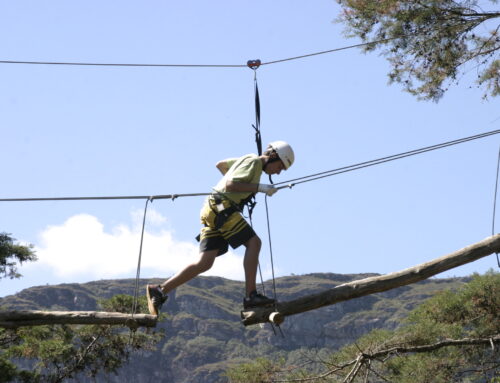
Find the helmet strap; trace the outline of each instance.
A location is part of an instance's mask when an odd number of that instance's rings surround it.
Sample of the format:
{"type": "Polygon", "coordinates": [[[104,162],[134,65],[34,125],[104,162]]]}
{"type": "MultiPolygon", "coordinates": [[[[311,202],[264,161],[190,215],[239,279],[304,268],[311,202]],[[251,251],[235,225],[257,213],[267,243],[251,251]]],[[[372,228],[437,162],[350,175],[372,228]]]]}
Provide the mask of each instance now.
{"type": "Polygon", "coordinates": [[[282,160],[280,158],[274,150],[268,157],[267,161],[266,162],[263,167],[263,170],[267,170],[266,169],[269,164],[282,160]]]}

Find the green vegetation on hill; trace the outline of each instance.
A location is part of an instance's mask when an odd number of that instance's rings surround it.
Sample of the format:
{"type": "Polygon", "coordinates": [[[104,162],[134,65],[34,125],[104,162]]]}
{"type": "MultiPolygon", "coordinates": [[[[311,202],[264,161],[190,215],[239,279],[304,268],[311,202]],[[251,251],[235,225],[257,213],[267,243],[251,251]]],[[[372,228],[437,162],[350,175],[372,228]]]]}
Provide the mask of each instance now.
{"type": "MultiPolygon", "coordinates": [[[[374,329],[396,329],[412,309],[439,291],[460,288],[468,278],[440,279],[431,279],[416,284],[322,308],[314,311],[288,317],[282,327],[284,335],[275,335],[269,325],[245,328],[240,322],[241,299],[244,288],[243,283],[216,277],[199,277],[179,288],[170,296],[163,310],[167,317],[157,327],[165,333],[165,337],[158,343],[156,351],[148,351],[131,357],[131,362],[118,370],[118,375],[107,376],[102,381],[121,382],[125,377],[138,383],[149,381],[154,377],[160,381],[199,383],[226,382],[222,374],[231,366],[257,360],[260,356],[282,361],[284,365],[298,364],[301,360],[327,354],[353,342],[374,329]]],[[[18,294],[0,299],[1,310],[25,309],[68,310],[101,310],[100,301],[122,294],[133,295],[135,280],[106,280],[80,284],[65,284],[54,286],[39,286],[24,290],[18,294]]],[[[279,277],[276,282],[278,299],[284,301],[319,292],[349,281],[361,279],[374,274],[343,275],[320,273],[300,276],[279,277]]],[[[160,281],[142,280],[141,285],[160,281]]],[[[272,291],[271,284],[265,283],[266,291],[272,291]]]]}
{"type": "Polygon", "coordinates": [[[310,358],[319,362],[316,367],[273,358],[261,358],[249,363],[242,363],[229,369],[227,375],[232,383],[254,383],[293,380],[339,383],[346,382],[446,383],[450,382],[465,383],[495,383],[500,381],[500,353],[498,347],[500,343],[500,273],[491,272],[481,276],[477,276],[470,282],[462,286],[457,290],[443,290],[417,307],[394,330],[380,329],[373,330],[328,356],[320,358],[310,358]]]}
{"type": "MultiPolygon", "coordinates": [[[[22,327],[15,329],[8,329],[0,328],[0,382],[47,383],[57,383],[71,380],[75,378],[94,378],[100,374],[115,374],[123,365],[128,363],[130,356],[145,350],[153,351],[159,339],[159,333],[149,334],[142,331],[136,331],[133,335],[120,326],[100,325],[88,325],[82,326],[70,325],[22,327]]],[[[126,295],[117,295],[110,299],[100,301],[103,309],[116,312],[132,306],[133,297],[126,295]]],[[[146,302],[143,298],[140,303],[145,308],[146,302]]]]}

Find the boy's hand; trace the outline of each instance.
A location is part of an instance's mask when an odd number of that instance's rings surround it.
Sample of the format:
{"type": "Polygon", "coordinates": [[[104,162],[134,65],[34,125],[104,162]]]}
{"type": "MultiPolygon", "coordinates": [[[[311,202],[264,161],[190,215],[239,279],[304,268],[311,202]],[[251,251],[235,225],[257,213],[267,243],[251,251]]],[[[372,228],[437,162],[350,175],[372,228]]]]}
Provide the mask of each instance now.
{"type": "Polygon", "coordinates": [[[279,190],[272,185],[266,184],[259,184],[258,187],[258,192],[260,192],[264,193],[268,196],[271,196],[275,194],[275,193],[279,190]]]}

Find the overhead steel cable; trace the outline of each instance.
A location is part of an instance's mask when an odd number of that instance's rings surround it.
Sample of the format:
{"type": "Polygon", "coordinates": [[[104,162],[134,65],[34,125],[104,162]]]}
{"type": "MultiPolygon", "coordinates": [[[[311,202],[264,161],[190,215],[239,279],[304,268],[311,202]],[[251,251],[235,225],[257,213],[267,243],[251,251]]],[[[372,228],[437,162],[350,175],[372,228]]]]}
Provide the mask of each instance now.
{"type": "MultiPolygon", "coordinates": [[[[75,66],[87,66],[120,67],[154,67],[177,68],[246,68],[248,64],[162,64],[140,63],[107,63],[85,62],[71,62],[49,61],[31,61],[9,60],[0,60],[0,64],[12,64],[35,65],[75,66]]],[[[401,37],[393,37],[369,42],[356,44],[317,52],[286,58],[263,62],[259,65],[270,65],[295,60],[321,55],[366,46],[374,45],[396,39],[401,37]]]]}
{"type": "Polygon", "coordinates": [[[308,54],[271,61],[266,62],[262,62],[261,65],[268,65],[280,63],[295,60],[311,57],[319,55],[327,54],[344,50],[377,44],[382,43],[396,39],[401,37],[394,37],[392,38],[383,39],[370,42],[355,44],[338,48],[308,54]]]}
{"type": "MultiPolygon", "coordinates": [[[[273,184],[280,189],[290,187],[303,183],[309,182],[328,177],[392,161],[440,149],[483,138],[499,134],[500,130],[491,131],[459,139],[417,149],[397,154],[334,169],[297,178],[273,184]]],[[[214,193],[195,193],[175,194],[144,196],[116,196],[84,197],[53,197],[31,198],[1,198],[0,202],[17,202],[40,201],[59,201],[82,200],[114,200],[137,199],[147,199],[151,201],[158,199],[174,199],[184,197],[207,196],[214,193]]]]}
{"type": "Polygon", "coordinates": [[[26,61],[4,60],[0,60],[0,64],[16,64],[39,65],[49,65],[72,66],[97,66],[120,67],[184,67],[188,68],[190,67],[197,68],[201,67],[208,68],[223,68],[246,67],[246,64],[157,64],[135,63],[101,63],[79,62],[65,62],[43,61],[26,61]]]}
{"type": "Polygon", "coordinates": [[[0,199],[0,202],[20,202],[43,201],[56,201],[89,200],[121,200],[142,199],[146,199],[152,201],[158,199],[170,199],[174,200],[181,197],[207,196],[213,193],[187,193],[185,194],[176,194],[160,195],[144,196],[146,195],[138,196],[101,196],[79,197],[54,197],[32,198],[8,198],[0,199]]]}
{"type": "Polygon", "coordinates": [[[496,130],[487,132],[476,135],[442,143],[413,150],[397,154],[359,163],[338,168],[293,179],[276,183],[274,185],[284,185],[277,188],[280,189],[288,187],[292,187],[299,184],[308,182],[360,169],[408,157],[448,147],[498,134],[500,133],[500,130],[496,130]]]}

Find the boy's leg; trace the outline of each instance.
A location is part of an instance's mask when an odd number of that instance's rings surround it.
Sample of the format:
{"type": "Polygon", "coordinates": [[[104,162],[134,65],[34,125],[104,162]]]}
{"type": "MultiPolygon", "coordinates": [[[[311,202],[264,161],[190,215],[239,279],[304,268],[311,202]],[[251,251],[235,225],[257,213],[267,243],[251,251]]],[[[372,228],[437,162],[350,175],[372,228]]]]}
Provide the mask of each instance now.
{"type": "Polygon", "coordinates": [[[198,261],[195,262],[187,266],[162,284],[160,285],[161,289],[164,294],[168,294],[172,290],[177,287],[187,282],[198,275],[210,269],[214,262],[219,250],[215,249],[217,250],[212,250],[201,252],[198,261]]]}
{"type": "Polygon", "coordinates": [[[163,304],[167,298],[166,294],[175,288],[187,282],[198,275],[210,269],[214,262],[219,250],[201,251],[198,261],[187,266],[182,270],[159,286],[149,285],[146,287],[147,293],[148,306],[149,310],[152,315],[158,315],[163,304]]]}
{"type": "Polygon", "coordinates": [[[275,300],[267,297],[261,294],[257,293],[256,282],[256,278],[259,260],[258,262],[261,245],[261,240],[256,234],[245,243],[246,249],[244,261],[246,284],[246,295],[242,302],[245,309],[252,307],[268,305],[275,303],[275,300]]]}
{"type": "Polygon", "coordinates": [[[262,244],[260,238],[256,235],[251,238],[245,243],[246,249],[244,259],[245,282],[246,284],[246,297],[248,297],[252,291],[256,291],[256,278],[258,266],[260,249],[262,244]]]}

